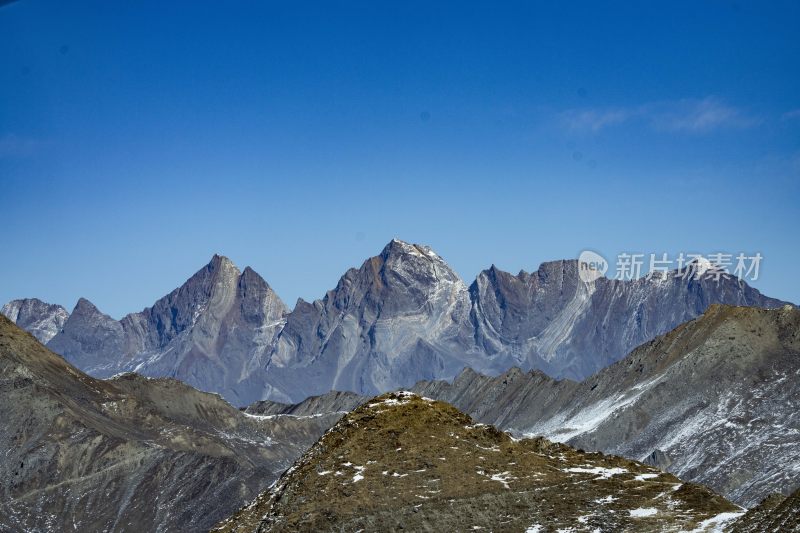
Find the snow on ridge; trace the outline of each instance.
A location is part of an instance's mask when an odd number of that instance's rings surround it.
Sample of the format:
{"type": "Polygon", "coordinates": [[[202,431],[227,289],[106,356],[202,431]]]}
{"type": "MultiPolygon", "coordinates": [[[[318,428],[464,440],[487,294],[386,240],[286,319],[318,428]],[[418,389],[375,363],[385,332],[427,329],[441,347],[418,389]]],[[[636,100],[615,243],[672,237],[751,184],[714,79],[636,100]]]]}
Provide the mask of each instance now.
{"type": "Polygon", "coordinates": [[[663,374],[640,384],[632,394],[621,393],[616,397],[610,397],[603,399],[581,409],[576,413],[561,412],[540,426],[534,426],[522,435],[528,438],[540,435],[557,442],[566,442],[579,435],[594,431],[613,414],[626,408],[638,400],[640,396],[663,379],[663,374]]]}

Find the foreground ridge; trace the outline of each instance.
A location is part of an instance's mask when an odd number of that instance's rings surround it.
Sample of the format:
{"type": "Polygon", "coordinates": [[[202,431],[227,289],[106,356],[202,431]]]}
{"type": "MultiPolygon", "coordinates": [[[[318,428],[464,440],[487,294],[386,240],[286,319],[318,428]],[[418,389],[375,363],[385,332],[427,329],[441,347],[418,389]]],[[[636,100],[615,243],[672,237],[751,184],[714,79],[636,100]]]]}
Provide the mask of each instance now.
{"type": "Polygon", "coordinates": [[[401,391],[377,397],[344,417],[280,478],[272,488],[213,530],[220,532],[278,531],[368,531],[407,530],[462,531],[476,529],[519,531],[564,528],[591,531],[598,527],[616,531],[685,531],[731,521],[744,511],[704,487],[681,480],[647,465],[597,453],[588,453],[541,438],[517,440],[491,426],[479,424],[450,405],[401,391]]]}
{"type": "Polygon", "coordinates": [[[315,417],[266,417],[244,414],[215,394],[201,392],[170,378],[153,379],[130,373],[103,381],[82,373],[0,315],[0,450],[4,450],[0,470],[0,532],[119,531],[204,531],[256,496],[342,415],[332,413],[315,417]]]}

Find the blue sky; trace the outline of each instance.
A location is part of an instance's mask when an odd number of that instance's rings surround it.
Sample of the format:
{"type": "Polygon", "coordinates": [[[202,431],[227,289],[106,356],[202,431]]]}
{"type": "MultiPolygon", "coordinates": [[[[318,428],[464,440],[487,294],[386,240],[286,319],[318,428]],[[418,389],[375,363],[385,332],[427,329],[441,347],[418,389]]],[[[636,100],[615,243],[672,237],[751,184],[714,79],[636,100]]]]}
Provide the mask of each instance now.
{"type": "Polygon", "coordinates": [[[533,270],[544,260],[575,257],[586,247],[612,258],[620,252],[761,253],[764,257],[756,286],[769,295],[800,302],[798,234],[800,215],[800,3],[654,2],[465,3],[283,2],[179,3],[53,2],[23,0],[0,6],[0,212],[5,228],[0,234],[0,301],[32,295],[70,307],[83,295],[114,317],[139,310],[181,283],[218,252],[259,271],[291,307],[297,298],[320,298],[346,269],[379,252],[392,237],[430,245],[468,281],[493,263],[508,271],[533,270]]]}

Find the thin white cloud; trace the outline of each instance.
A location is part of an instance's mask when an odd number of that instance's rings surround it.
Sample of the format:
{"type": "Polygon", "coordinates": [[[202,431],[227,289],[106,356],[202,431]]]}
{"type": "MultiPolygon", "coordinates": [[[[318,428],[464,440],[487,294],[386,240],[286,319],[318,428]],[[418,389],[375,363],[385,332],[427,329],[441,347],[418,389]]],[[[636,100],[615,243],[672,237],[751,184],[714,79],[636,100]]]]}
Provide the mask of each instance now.
{"type": "Polygon", "coordinates": [[[707,97],[702,99],[687,99],[646,103],[635,106],[599,109],[573,109],[563,112],[558,116],[561,122],[568,130],[595,132],[626,123],[641,122],[656,130],[663,131],[702,133],[725,128],[743,128],[756,125],[759,120],[715,97],[707,97]]]}
{"type": "Polygon", "coordinates": [[[573,130],[590,131],[595,132],[607,127],[623,123],[629,120],[632,116],[630,110],[620,109],[584,109],[580,110],[569,110],[561,114],[561,119],[568,128],[573,130]]]}
{"type": "Polygon", "coordinates": [[[682,100],[658,104],[652,104],[642,112],[654,128],[673,131],[704,132],[722,128],[740,128],[747,127],[757,124],[759,120],[748,116],[740,110],[714,97],[709,97],[699,100],[682,100]]]}

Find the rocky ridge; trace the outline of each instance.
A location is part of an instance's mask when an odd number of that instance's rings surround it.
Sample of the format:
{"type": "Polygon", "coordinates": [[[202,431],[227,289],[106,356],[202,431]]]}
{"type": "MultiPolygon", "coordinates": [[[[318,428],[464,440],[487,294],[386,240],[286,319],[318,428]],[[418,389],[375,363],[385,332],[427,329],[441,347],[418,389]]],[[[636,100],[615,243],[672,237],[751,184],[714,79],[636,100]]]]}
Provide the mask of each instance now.
{"type": "Polygon", "coordinates": [[[743,513],[739,508],[704,487],[686,482],[647,465],[597,453],[588,453],[540,438],[516,440],[492,427],[477,423],[450,405],[402,392],[377,397],[343,418],[279,479],[278,483],[213,530],[226,532],[384,530],[436,531],[456,530],[545,531],[568,528],[573,531],[615,530],[620,531],[702,531],[728,523],[743,513]]]}

